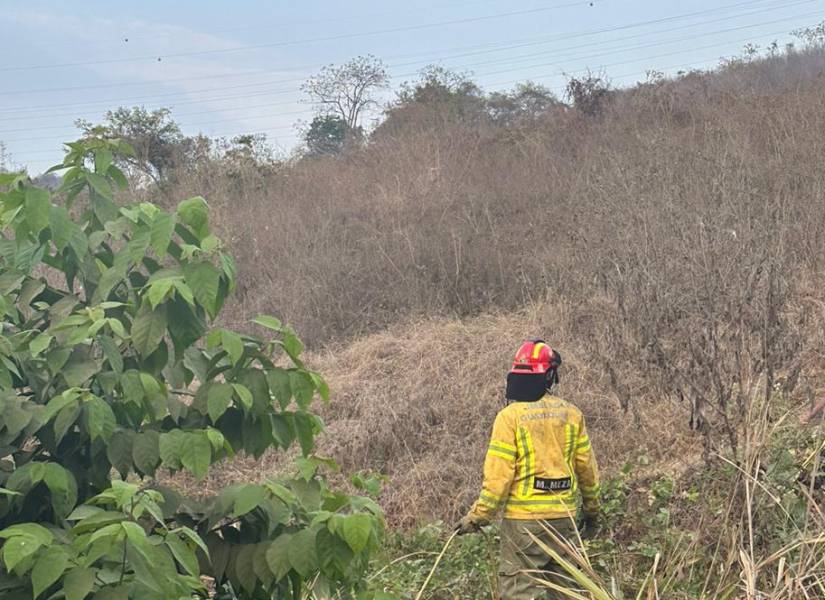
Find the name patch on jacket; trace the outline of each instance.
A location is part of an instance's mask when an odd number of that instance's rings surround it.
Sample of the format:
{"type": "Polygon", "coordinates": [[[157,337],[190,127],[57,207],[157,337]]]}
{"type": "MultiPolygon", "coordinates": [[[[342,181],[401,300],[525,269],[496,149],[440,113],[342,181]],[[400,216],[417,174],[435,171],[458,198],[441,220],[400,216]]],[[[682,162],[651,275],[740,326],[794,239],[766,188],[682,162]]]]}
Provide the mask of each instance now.
{"type": "Polygon", "coordinates": [[[533,486],[536,490],[553,492],[570,490],[572,487],[572,481],[571,477],[556,479],[541,478],[535,477],[533,486]]]}

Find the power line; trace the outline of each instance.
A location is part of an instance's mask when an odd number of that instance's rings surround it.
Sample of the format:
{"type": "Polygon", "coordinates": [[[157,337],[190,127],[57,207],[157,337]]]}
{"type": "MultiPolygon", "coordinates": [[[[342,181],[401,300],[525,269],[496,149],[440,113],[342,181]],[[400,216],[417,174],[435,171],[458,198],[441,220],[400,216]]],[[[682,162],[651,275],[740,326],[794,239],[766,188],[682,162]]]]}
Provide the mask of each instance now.
{"type": "MultiPolygon", "coordinates": [[[[310,25],[324,23],[338,23],[346,21],[362,20],[402,14],[418,13],[427,10],[492,3],[498,0],[466,0],[459,2],[440,2],[435,6],[412,8],[387,12],[345,16],[339,16],[320,19],[313,19],[284,23],[238,27],[219,30],[203,31],[197,31],[198,34],[215,36],[224,34],[265,29],[270,30],[274,28],[287,29],[301,25],[310,25]]],[[[177,36],[175,33],[133,36],[124,31],[118,39],[95,40],[99,43],[120,45],[134,41],[163,39],[177,36]]],[[[34,47],[40,48],[63,47],[70,44],[65,42],[55,42],[46,44],[35,44],[34,47]]],[[[603,3],[608,0],[594,0],[589,6],[594,6],[596,2],[603,3]]],[[[75,49],[75,44],[71,44],[75,49]]]]}
{"type": "MultiPolygon", "coordinates": [[[[0,92],[1,96],[88,90],[176,83],[190,81],[224,79],[274,73],[273,71],[264,71],[256,70],[237,73],[154,80],[138,82],[126,82],[80,86],[41,88],[25,90],[15,90],[0,92]]],[[[558,41],[557,36],[541,36],[521,39],[498,44],[476,44],[446,51],[485,49],[454,56],[467,56],[505,51],[509,49],[552,43],[558,41]]],[[[697,23],[692,23],[658,31],[657,33],[661,33],[694,27],[706,24],[745,17],[807,3],[815,2],[818,0],[802,0],[797,2],[786,3],[781,1],[776,5],[744,13],[736,14],[697,23]]],[[[386,57],[388,60],[433,55],[437,57],[445,51],[427,51],[386,57]]],[[[315,64],[279,70],[303,72],[307,70],[321,68],[315,64]]],[[[648,34],[644,33],[625,37],[615,41],[639,37],[648,34]]],[[[774,0],[755,0],[744,4],[760,3],[774,0]]],[[[280,80],[284,83],[304,80],[302,79],[280,80]]],[[[590,35],[587,31],[572,35],[590,35]]],[[[711,10],[728,10],[729,6],[711,10]]],[[[602,42],[593,42],[586,45],[594,45],[602,42]]],[[[738,4],[731,7],[742,6],[738,4]]],[[[597,33],[604,32],[600,29],[597,33]]]]}
{"type": "Polygon", "coordinates": [[[0,72],[24,71],[110,64],[155,60],[231,53],[258,49],[284,47],[305,44],[332,41],[419,30],[505,18],[513,16],[521,16],[541,13],[568,7],[590,5],[590,0],[585,0],[560,5],[500,13],[488,15],[386,29],[355,33],[342,34],[301,40],[294,40],[219,49],[183,52],[163,54],[159,56],[156,54],[137,57],[68,63],[5,67],[0,67],[0,72]]]}
{"type": "MultiPolygon", "coordinates": [[[[747,42],[756,39],[767,39],[786,33],[782,31],[762,35],[755,38],[751,37],[691,48],[690,50],[680,50],[641,58],[628,61],[622,61],[601,65],[605,68],[627,65],[649,60],[682,54],[688,51],[705,50],[735,43],[747,42]]],[[[220,137],[253,134],[294,129],[295,125],[261,129],[253,132],[225,134],[213,134],[209,137],[220,137]]],[[[212,125],[220,123],[237,121],[235,119],[226,119],[217,121],[213,120],[197,124],[193,123],[188,126],[201,125],[212,125]]],[[[481,74],[485,77],[521,70],[522,68],[516,69],[507,69],[481,74]]],[[[702,61],[664,67],[667,69],[706,63],[719,58],[702,61]]],[[[538,80],[558,76],[558,73],[533,76],[530,80],[538,80]]],[[[27,138],[27,141],[39,141],[43,140],[60,141],[60,138],[47,137],[45,138],[27,138]]],[[[526,80],[523,78],[492,84],[497,86],[526,80]]],[[[282,116],[282,113],[267,115],[262,115],[253,118],[271,118],[282,116]]],[[[619,78],[645,74],[646,70],[637,73],[618,75],[619,78]]],[[[587,68],[568,72],[569,75],[580,73],[585,73],[587,68]]],[[[555,63],[540,63],[529,67],[551,66],[555,63]]],[[[555,88],[550,90],[559,94],[564,88],[555,88]]]]}
{"type": "MultiPolygon", "coordinates": [[[[138,102],[160,98],[172,98],[180,96],[188,97],[194,94],[213,91],[222,91],[304,81],[302,77],[301,79],[278,80],[228,86],[204,88],[182,92],[175,92],[117,99],[113,98],[98,101],[40,105],[34,106],[11,107],[4,109],[0,109],[0,113],[17,112],[28,112],[37,110],[80,106],[122,104],[138,102]]],[[[633,23],[615,27],[565,34],[553,37],[551,41],[560,41],[576,37],[590,36],[670,21],[742,6],[753,4],[752,0],[723,7],[652,20],[633,23]]],[[[813,2],[818,0],[800,0],[789,5],[793,6],[813,2]]],[[[272,94],[290,93],[291,89],[271,92],[272,94]]],[[[225,98],[247,97],[255,94],[244,94],[225,98]]],[[[788,4],[763,10],[774,10],[778,8],[787,8],[788,4]]],[[[747,16],[755,13],[747,13],[737,17],[747,16]]],[[[0,120],[10,120],[10,118],[0,117],[0,120]]],[[[179,102],[178,104],[187,104],[193,102],[179,102]]],[[[271,93],[268,89],[263,93],[271,93]]],[[[17,116],[11,118],[17,120],[17,116]]]]}
{"type": "MultiPolygon", "coordinates": [[[[576,56],[567,60],[582,60],[620,53],[666,45],[695,39],[697,35],[691,35],[643,44],[605,51],[593,54],[576,56]]],[[[803,18],[820,15],[822,11],[816,11],[784,18],[712,31],[702,32],[701,36],[708,36],[745,30],[768,25],[773,25],[787,21],[793,21],[803,18]]],[[[496,64],[504,62],[509,64],[515,61],[521,61],[540,56],[544,56],[553,52],[551,50],[513,57],[509,57],[465,65],[464,68],[470,68],[476,65],[483,65],[496,64]]],[[[787,32],[783,31],[777,34],[766,34],[769,35],[781,35],[787,32]]],[[[812,0],[805,0],[804,3],[808,3],[812,0]]],[[[731,43],[737,43],[736,39],[731,43]]]]}
{"type": "MultiPolygon", "coordinates": [[[[567,53],[556,54],[556,57],[571,60],[578,60],[596,58],[603,56],[677,43],[696,37],[694,36],[660,40],[646,44],[611,48],[605,51],[593,54],[571,56],[567,53]]],[[[703,36],[715,35],[759,27],[819,14],[819,12],[814,12],[778,19],[711,31],[701,32],[703,36]]],[[[510,64],[527,60],[553,52],[552,50],[530,54],[462,65],[456,68],[464,69],[481,65],[498,64],[504,62],[510,64]]],[[[62,129],[66,127],[64,124],[59,126],[50,126],[1,130],[0,134],[4,134],[39,130],[62,129]]],[[[228,110],[231,106],[217,109],[175,114],[176,118],[202,114],[219,113],[228,110]]],[[[295,104],[290,102],[288,103],[267,103],[246,107],[242,109],[270,107],[295,104]]],[[[47,118],[51,116],[77,116],[77,113],[72,112],[55,115],[45,115],[40,118],[47,118]]],[[[264,94],[290,93],[295,90],[277,90],[273,92],[268,91],[264,94]]],[[[415,73],[406,73],[393,77],[394,80],[405,77],[415,73]]],[[[594,43],[571,47],[568,49],[593,46],[594,43]]],[[[309,111],[303,110],[284,114],[305,114],[309,111]]],[[[809,3],[813,0],[803,0],[795,4],[809,3]]],[[[529,68],[537,65],[526,65],[519,68],[529,68]]],[[[18,117],[7,117],[0,119],[7,120],[18,117]]],[[[241,97],[247,98],[251,94],[245,94],[241,97]]],[[[537,66],[544,66],[549,63],[541,63],[537,66]]],[[[237,97],[226,97],[231,100],[237,97]]],[[[7,140],[11,141],[23,141],[21,140],[7,140]]]]}

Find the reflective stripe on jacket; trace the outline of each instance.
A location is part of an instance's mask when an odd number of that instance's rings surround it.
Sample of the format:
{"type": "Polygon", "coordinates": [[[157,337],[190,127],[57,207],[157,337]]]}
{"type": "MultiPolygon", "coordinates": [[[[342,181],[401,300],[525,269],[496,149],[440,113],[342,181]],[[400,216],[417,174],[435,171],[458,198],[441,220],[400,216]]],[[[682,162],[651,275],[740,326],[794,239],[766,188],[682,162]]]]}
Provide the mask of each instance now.
{"type": "Polygon", "coordinates": [[[484,479],[481,493],[471,512],[472,516],[482,521],[490,521],[503,506],[505,519],[555,519],[577,514],[579,492],[583,500],[584,512],[594,514],[599,510],[599,473],[581,411],[571,404],[555,396],[547,395],[542,400],[534,402],[515,402],[502,409],[496,417],[484,465],[484,479]]]}

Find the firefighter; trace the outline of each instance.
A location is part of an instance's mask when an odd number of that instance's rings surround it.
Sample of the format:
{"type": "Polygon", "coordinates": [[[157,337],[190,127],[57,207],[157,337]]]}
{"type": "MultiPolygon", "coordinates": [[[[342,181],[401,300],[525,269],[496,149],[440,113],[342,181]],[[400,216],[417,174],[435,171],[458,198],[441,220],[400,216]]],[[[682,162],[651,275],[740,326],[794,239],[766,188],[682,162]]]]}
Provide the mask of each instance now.
{"type": "Polygon", "coordinates": [[[457,527],[459,534],[472,532],[491,522],[499,511],[503,510],[499,580],[502,600],[526,600],[536,598],[561,598],[566,597],[535,581],[536,571],[542,571],[545,579],[565,588],[569,586],[570,578],[535,542],[530,533],[564,556],[564,552],[544,527],[551,528],[560,538],[575,540],[579,492],[583,500],[582,513],[584,531],[592,531],[596,526],[599,510],[599,473],[582,413],[578,408],[552,394],[552,389],[559,381],[558,370],[562,357],[541,339],[524,342],[519,349],[507,378],[507,399],[511,402],[496,415],[485,459],[482,490],[478,499],[457,527]]]}

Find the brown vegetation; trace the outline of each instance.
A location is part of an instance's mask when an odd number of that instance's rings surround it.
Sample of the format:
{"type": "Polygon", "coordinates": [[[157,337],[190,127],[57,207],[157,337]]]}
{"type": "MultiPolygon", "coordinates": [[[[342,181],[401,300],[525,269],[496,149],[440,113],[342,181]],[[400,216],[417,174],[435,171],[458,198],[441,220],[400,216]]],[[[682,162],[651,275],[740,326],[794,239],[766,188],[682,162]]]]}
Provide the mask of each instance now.
{"type": "Polygon", "coordinates": [[[196,171],[180,180],[181,189],[208,197],[242,270],[234,315],[239,323],[261,312],[281,314],[317,348],[317,366],[330,376],[334,394],[327,447],[347,469],[375,468],[392,476],[385,500],[393,520],[408,523],[424,517],[452,518],[472,500],[489,423],[501,401],[501,378],[512,351],[524,336],[540,334],[560,348],[567,362],[562,394],[583,407],[608,470],[638,453],[685,458],[685,422],[704,432],[706,458],[720,447],[736,448],[754,397],[775,392],[808,400],[818,391],[813,375],[823,362],[822,274],[825,257],[825,108],[825,53],[813,49],[755,61],[732,61],[715,73],[652,81],[629,90],[599,95],[599,110],[580,111],[554,104],[516,119],[497,120],[479,112],[478,88],[465,87],[428,106],[405,104],[388,112],[405,117],[379,130],[365,147],[340,156],[307,159],[265,171],[248,166],[196,171]]]}
{"type": "MultiPolygon", "coordinates": [[[[614,511],[604,549],[625,582],[682,590],[676,597],[720,597],[740,590],[747,597],[797,598],[822,587],[821,431],[799,421],[816,416],[825,384],[825,171],[825,52],[813,49],[754,60],[732,60],[718,71],[650,82],[625,91],[606,90],[594,77],[578,83],[567,107],[528,87],[520,95],[487,97],[473,84],[435,72],[417,88],[406,89],[366,145],[335,156],[306,158],[262,169],[254,160],[226,161],[180,175],[171,196],[198,193],[208,198],[239,262],[241,277],[231,319],[239,327],[257,313],[276,313],[294,325],[312,345],[311,363],[328,377],[334,398],[323,414],[329,428],[320,446],[349,473],[369,468],[389,476],[381,500],[393,525],[409,526],[435,519],[454,520],[476,497],[490,424],[502,404],[504,375],[513,351],[526,336],[543,335],[565,358],[559,394],[583,408],[601,465],[609,477],[614,511]],[[620,473],[626,463],[633,465],[632,481],[620,473]],[[647,576],[653,555],[661,573],[647,576]]],[[[258,462],[240,457],[206,485],[221,486],[228,480],[258,480],[283,467],[270,455],[258,462]]]]}

